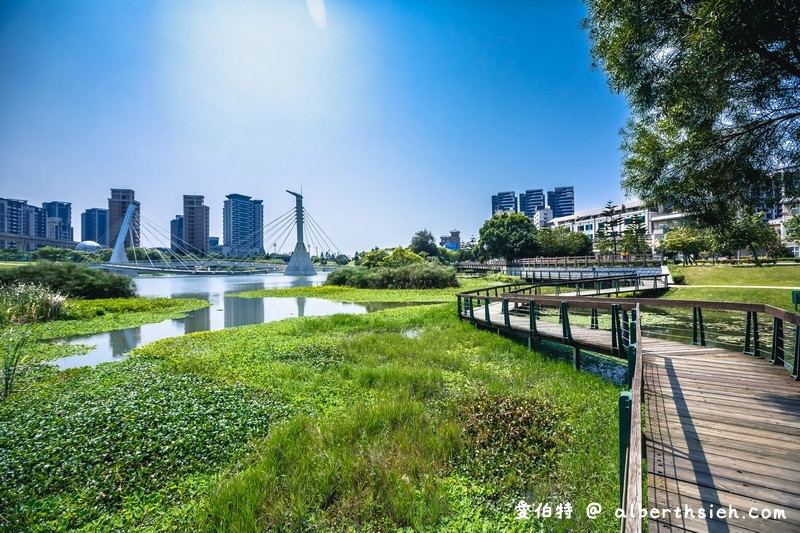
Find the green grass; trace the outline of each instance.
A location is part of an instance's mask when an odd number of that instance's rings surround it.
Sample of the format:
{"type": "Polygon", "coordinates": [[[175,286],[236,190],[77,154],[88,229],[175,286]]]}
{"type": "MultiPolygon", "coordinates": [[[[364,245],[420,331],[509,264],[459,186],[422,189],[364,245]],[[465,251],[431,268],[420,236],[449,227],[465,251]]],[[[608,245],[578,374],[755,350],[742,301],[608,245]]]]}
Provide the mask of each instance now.
{"type": "Polygon", "coordinates": [[[0,463],[0,506],[9,523],[0,522],[0,529],[189,530],[406,530],[448,531],[613,530],[618,526],[611,512],[590,523],[579,510],[596,500],[607,509],[617,506],[617,387],[556,360],[458,320],[453,305],[411,307],[368,314],[304,318],[165,339],[140,348],[127,361],[59,373],[33,367],[20,385],[28,390],[0,406],[0,463]],[[572,519],[516,521],[514,506],[523,498],[531,504],[569,502],[577,509],[572,519]]]}
{"type": "Polygon", "coordinates": [[[487,281],[479,278],[474,279],[464,278],[459,280],[460,287],[456,288],[436,289],[362,289],[340,286],[301,287],[282,289],[270,289],[238,293],[233,296],[253,298],[274,297],[311,297],[328,299],[338,301],[363,303],[368,302],[397,302],[420,303],[446,303],[454,301],[456,293],[494,285],[499,285],[503,283],[487,281]]]}
{"type": "Polygon", "coordinates": [[[680,273],[685,274],[685,285],[724,285],[747,286],[775,286],[800,287],[800,264],[794,265],[767,265],[759,267],[751,266],[733,266],[729,265],[709,266],[689,266],[679,267],[671,266],[670,270],[673,275],[680,273]]]}
{"type": "Polygon", "coordinates": [[[21,266],[36,264],[36,262],[26,261],[0,261],[0,269],[12,269],[17,268],[21,266]]]}
{"type": "Polygon", "coordinates": [[[765,289],[739,288],[694,287],[686,286],[687,287],[671,288],[662,297],[666,299],[681,300],[712,301],[746,303],[761,303],[788,310],[795,311],[792,302],[792,289],[765,289]]]}

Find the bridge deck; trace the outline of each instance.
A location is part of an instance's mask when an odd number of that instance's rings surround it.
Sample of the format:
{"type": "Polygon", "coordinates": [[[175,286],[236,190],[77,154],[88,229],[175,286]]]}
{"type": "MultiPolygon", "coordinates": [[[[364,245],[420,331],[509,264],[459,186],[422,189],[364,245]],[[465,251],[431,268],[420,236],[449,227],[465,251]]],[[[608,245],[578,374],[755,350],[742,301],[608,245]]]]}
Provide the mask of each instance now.
{"type": "MultiPolygon", "coordinates": [[[[685,508],[694,511],[694,516],[678,516],[673,512],[649,521],[651,531],[758,531],[800,531],[800,383],[791,380],[786,370],[761,359],[717,348],[694,346],[644,336],[642,340],[644,364],[645,447],[647,461],[648,509],[685,508]],[[721,508],[728,512],[729,506],[737,510],[738,518],[700,518],[697,512],[702,508],[708,514],[721,508]],[[768,520],[747,516],[751,509],[786,512],[784,520],[768,520]]],[[[610,331],[571,326],[573,340],[581,347],[609,353],[611,344],[610,331]]],[[[562,326],[554,322],[537,320],[538,335],[543,339],[562,342],[562,326]]],[[[529,334],[529,315],[509,316],[511,329],[529,334]]],[[[503,328],[504,320],[500,303],[490,305],[491,327],[503,328]]],[[[475,309],[476,322],[484,324],[484,309],[475,309]]]]}

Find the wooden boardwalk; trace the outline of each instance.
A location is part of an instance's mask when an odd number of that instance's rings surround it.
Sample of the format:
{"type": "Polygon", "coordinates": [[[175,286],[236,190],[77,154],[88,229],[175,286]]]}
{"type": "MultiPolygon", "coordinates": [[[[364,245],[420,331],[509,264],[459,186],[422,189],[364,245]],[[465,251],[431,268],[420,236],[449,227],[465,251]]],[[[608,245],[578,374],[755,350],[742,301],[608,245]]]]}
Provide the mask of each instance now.
{"type": "MultiPolygon", "coordinates": [[[[763,359],[721,349],[645,337],[641,339],[644,367],[645,450],[647,462],[647,509],[671,509],[659,517],[649,519],[649,531],[771,532],[800,531],[800,382],[793,381],[782,365],[772,365],[763,359]],[[771,519],[762,519],[762,513],[770,513],[771,519]]],[[[574,344],[584,349],[608,353],[611,345],[610,331],[570,326],[574,344]]],[[[563,327],[553,321],[537,320],[538,337],[563,343],[563,327]]],[[[529,336],[529,314],[509,315],[511,330],[529,336]]],[[[490,305],[490,327],[505,330],[505,320],[500,302],[490,305]]],[[[475,323],[485,325],[485,308],[475,309],[475,323]]]]}

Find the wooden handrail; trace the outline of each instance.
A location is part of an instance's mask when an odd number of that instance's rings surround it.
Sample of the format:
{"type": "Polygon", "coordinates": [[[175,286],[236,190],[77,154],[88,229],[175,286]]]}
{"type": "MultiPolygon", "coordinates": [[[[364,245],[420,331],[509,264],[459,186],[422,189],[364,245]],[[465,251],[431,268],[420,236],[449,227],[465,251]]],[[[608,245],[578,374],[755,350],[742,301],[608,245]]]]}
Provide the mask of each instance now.
{"type": "MultiPolygon", "coordinates": [[[[612,304],[619,304],[624,309],[629,310],[634,309],[637,305],[651,307],[676,308],[701,308],[707,310],[753,312],[765,314],[787,322],[796,326],[800,326],[800,315],[789,311],[766,304],[709,301],[703,300],[670,300],[654,298],[619,298],[611,299],[592,296],[577,296],[535,295],[537,303],[551,302],[556,305],[563,301],[568,301],[571,307],[592,309],[590,308],[610,309],[612,304]]],[[[495,298],[490,296],[489,300],[493,302],[500,301],[505,298],[512,302],[528,303],[533,297],[511,293],[505,293],[495,298]]],[[[468,297],[472,291],[457,294],[463,297],[468,297]]]]}
{"type": "Polygon", "coordinates": [[[626,469],[624,476],[625,484],[622,501],[623,517],[621,521],[621,532],[626,533],[640,533],[642,526],[641,510],[643,505],[642,437],[642,422],[641,418],[643,367],[641,325],[641,318],[640,309],[637,304],[636,311],[635,350],[634,373],[631,382],[630,394],[631,398],[630,423],[630,433],[626,464],[626,469]]]}

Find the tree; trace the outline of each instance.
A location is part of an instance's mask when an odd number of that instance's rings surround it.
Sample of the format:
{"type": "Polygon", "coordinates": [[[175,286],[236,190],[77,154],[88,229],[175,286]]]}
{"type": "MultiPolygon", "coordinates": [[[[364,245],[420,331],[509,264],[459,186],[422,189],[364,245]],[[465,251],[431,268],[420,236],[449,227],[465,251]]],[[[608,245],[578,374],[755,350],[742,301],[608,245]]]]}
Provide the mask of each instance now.
{"type": "Polygon", "coordinates": [[[705,237],[702,231],[696,228],[689,226],[676,226],[666,233],[664,239],[664,247],[669,251],[682,254],[684,258],[684,262],[688,264],[692,262],[692,257],[698,254],[703,250],[705,243],[705,237]]]}
{"type": "Polygon", "coordinates": [[[494,216],[483,224],[479,232],[478,252],[482,258],[502,257],[510,261],[524,257],[532,257],[537,255],[536,228],[533,223],[526,215],[519,213],[503,213],[494,216]]]}
{"type": "Polygon", "coordinates": [[[438,248],[431,232],[426,229],[415,232],[412,238],[409,248],[413,253],[418,254],[424,252],[428,255],[437,256],[438,248]]]}
{"type": "Polygon", "coordinates": [[[787,221],[784,226],[786,231],[786,239],[789,241],[800,241],[800,215],[795,215],[787,221]]]}
{"type": "Polygon", "coordinates": [[[645,253],[648,247],[646,239],[646,229],[644,223],[644,217],[641,215],[633,215],[622,237],[621,244],[623,251],[628,253],[639,254],[645,253]]]}
{"type": "Polygon", "coordinates": [[[620,236],[620,233],[617,229],[622,220],[621,216],[625,211],[624,204],[619,211],[609,199],[602,213],[605,218],[605,222],[599,223],[598,225],[603,224],[604,236],[611,244],[611,248],[616,255],[620,236]]]}
{"type": "Polygon", "coordinates": [[[580,256],[591,254],[592,248],[592,242],[590,238],[583,233],[571,231],[564,226],[555,228],[544,228],[537,231],[536,238],[539,249],[539,255],[547,257],[580,256]]]}
{"type": "Polygon", "coordinates": [[[751,253],[754,261],[756,265],[760,265],[759,258],[759,251],[763,249],[769,249],[774,247],[779,239],[777,234],[764,220],[763,212],[754,214],[744,215],[739,217],[729,225],[719,230],[724,240],[730,249],[748,249],[751,253]]]}
{"type": "Polygon", "coordinates": [[[632,116],[623,131],[623,187],[649,204],[682,210],[702,226],[722,227],[735,220],[742,209],[783,194],[795,198],[798,193],[798,171],[784,171],[800,162],[800,44],[800,4],[795,0],[774,0],[770,2],[744,2],[736,0],[642,0],[637,2],[586,0],[589,15],[583,24],[591,36],[593,63],[606,71],[611,89],[626,94],[632,116]]]}

